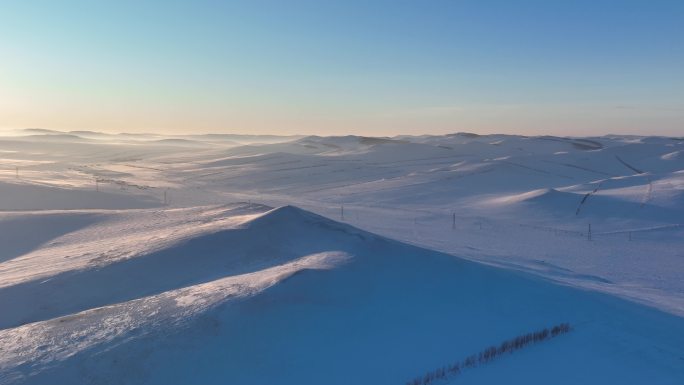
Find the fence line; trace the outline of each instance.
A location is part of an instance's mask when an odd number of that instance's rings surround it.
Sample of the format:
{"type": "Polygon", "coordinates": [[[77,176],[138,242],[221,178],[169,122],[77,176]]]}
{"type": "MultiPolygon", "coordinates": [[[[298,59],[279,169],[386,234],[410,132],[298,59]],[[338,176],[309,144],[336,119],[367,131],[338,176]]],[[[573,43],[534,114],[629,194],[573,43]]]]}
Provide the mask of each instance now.
{"type": "Polygon", "coordinates": [[[316,211],[325,211],[330,218],[347,222],[363,222],[363,216],[370,215],[376,217],[380,214],[369,209],[387,210],[400,215],[394,215],[396,221],[406,220],[413,228],[430,228],[441,231],[451,230],[453,232],[457,232],[461,229],[467,228],[498,232],[509,230],[515,227],[549,233],[558,236],[595,240],[607,237],[623,236],[631,242],[639,234],[651,233],[660,231],[675,230],[684,228],[684,224],[680,223],[659,225],[648,227],[640,227],[603,230],[600,223],[576,223],[577,229],[563,228],[546,225],[504,220],[498,221],[484,217],[470,216],[458,216],[455,211],[446,209],[438,211],[426,209],[399,208],[387,206],[351,206],[346,204],[335,206],[326,206],[310,205],[316,211]],[[337,210],[337,214],[333,215],[333,210],[337,210]],[[344,216],[339,214],[344,211],[344,216]]]}

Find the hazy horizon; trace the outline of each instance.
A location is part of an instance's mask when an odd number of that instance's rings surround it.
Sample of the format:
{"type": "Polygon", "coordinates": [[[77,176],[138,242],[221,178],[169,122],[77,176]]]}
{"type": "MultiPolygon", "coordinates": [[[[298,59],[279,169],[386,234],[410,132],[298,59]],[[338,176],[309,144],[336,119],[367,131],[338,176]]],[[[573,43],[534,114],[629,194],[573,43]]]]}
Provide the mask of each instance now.
{"type": "Polygon", "coordinates": [[[518,132],[501,132],[497,131],[485,132],[478,132],[462,130],[446,131],[437,133],[433,132],[392,133],[388,134],[356,132],[326,133],[308,132],[279,133],[275,132],[252,133],[244,131],[234,131],[176,132],[130,131],[109,131],[92,129],[62,130],[38,127],[28,127],[26,128],[0,128],[0,136],[32,135],[49,134],[76,134],[89,132],[94,134],[117,135],[145,135],[165,137],[179,137],[199,135],[220,135],[253,136],[305,137],[310,136],[333,137],[349,136],[372,137],[426,136],[436,136],[460,134],[475,134],[483,136],[493,135],[526,136],[532,137],[539,136],[582,137],[630,136],[641,137],[679,137],[684,133],[678,132],[671,134],[654,132],[650,130],[638,133],[616,132],[577,134],[566,132],[551,132],[547,131],[536,133],[523,134],[518,132]]]}

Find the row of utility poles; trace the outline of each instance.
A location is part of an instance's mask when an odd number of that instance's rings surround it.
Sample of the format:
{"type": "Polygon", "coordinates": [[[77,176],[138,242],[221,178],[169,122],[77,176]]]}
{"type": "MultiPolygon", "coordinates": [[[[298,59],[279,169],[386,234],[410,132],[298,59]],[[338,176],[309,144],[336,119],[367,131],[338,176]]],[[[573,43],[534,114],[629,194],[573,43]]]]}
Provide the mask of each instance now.
{"type": "MultiPolygon", "coordinates": [[[[592,242],[593,238],[592,231],[592,226],[589,222],[587,230],[587,240],[592,242]]],[[[452,230],[456,230],[456,214],[457,213],[453,212],[451,218],[452,216],[451,226],[452,230]]],[[[340,205],[340,219],[343,220],[345,219],[345,214],[344,205],[340,205]]],[[[632,242],[632,233],[630,230],[628,233],[628,240],[632,242]]],[[[479,229],[482,229],[482,223],[478,221],[479,229]]],[[[417,224],[417,220],[414,218],[414,224],[417,224]]]]}
{"type": "MultiPolygon", "coordinates": [[[[165,189],[163,193],[163,199],[164,205],[168,205],[168,189],[165,189]]],[[[94,178],[96,191],[99,192],[100,190],[99,186],[100,182],[99,178],[96,177],[94,178]]],[[[15,165],[15,179],[19,179],[20,176],[19,171],[19,167],[15,165]]],[[[343,206],[341,209],[341,216],[343,220],[344,218],[343,206]]]]}
{"type": "MultiPolygon", "coordinates": [[[[163,192],[163,201],[164,205],[167,205],[168,203],[168,189],[165,189],[163,192]]],[[[100,191],[99,186],[100,181],[99,178],[95,178],[95,183],[96,191],[98,192],[100,191]]],[[[18,170],[17,172],[17,178],[18,176],[18,170]]]]}

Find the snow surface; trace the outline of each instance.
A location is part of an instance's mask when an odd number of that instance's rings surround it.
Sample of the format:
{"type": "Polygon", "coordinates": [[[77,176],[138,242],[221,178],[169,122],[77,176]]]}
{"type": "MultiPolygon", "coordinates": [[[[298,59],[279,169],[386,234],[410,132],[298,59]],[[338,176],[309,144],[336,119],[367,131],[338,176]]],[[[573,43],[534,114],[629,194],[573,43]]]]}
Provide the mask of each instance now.
{"type": "Polygon", "coordinates": [[[455,135],[389,138],[339,137],[161,136],[27,130],[0,139],[0,383],[37,384],[70,383],[401,384],[427,371],[520,334],[567,321],[574,326],[573,332],[464,373],[452,383],[575,384],[579,383],[678,384],[684,382],[684,172],[684,140],[678,138],[618,136],[585,138],[455,135]]]}

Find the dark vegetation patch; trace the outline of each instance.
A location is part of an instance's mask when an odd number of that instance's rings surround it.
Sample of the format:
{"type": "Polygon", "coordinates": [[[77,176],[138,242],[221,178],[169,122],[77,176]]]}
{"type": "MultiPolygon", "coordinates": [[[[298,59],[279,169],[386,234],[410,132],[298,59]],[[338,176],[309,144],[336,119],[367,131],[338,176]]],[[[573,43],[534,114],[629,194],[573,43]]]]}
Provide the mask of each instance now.
{"type": "Polygon", "coordinates": [[[558,325],[518,336],[512,339],[503,342],[497,346],[491,346],[475,354],[428,372],[407,382],[406,385],[428,385],[437,381],[458,376],[462,371],[486,364],[506,354],[510,354],[527,346],[545,341],[547,340],[569,332],[571,328],[569,323],[562,323],[558,325]]]}

